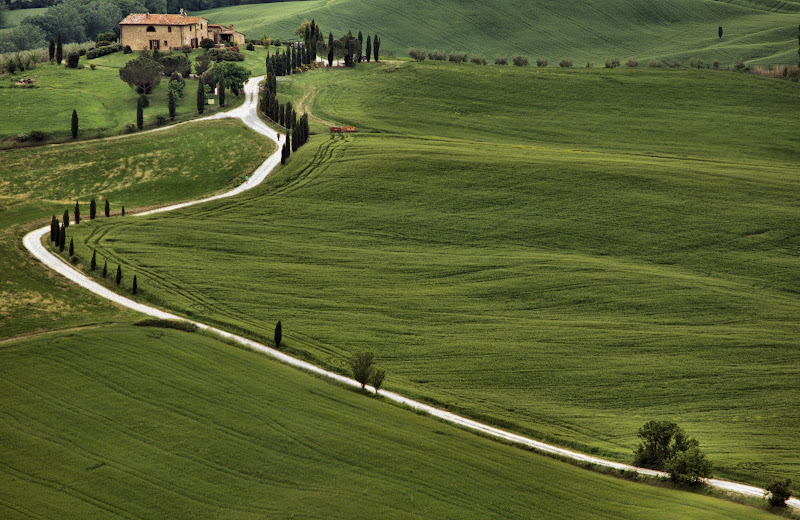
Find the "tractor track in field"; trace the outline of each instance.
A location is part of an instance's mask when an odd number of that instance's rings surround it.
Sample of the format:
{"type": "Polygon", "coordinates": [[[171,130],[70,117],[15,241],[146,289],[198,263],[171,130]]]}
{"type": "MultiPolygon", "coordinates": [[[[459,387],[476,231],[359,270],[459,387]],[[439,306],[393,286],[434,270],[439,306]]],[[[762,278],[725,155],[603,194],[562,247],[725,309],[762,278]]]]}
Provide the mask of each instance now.
{"type": "MultiPolygon", "coordinates": [[[[49,231],[49,225],[26,234],[23,240],[24,247],[46,266],[76,284],[106,299],[151,317],[162,319],[186,321],[193,323],[199,328],[213,333],[251,349],[268,355],[284,363],[350,387],[359,388],[360,384],[353,379],[327,370],[247,338],[134,301],[110,290],[72,267],[43,244],[43,238],[49,231]]],[[[668,476],[663,472],[637,467],[589,455],[542,442],[489,425],[406,397],[386,390],[375,391],[371,386],[368,391],[379,394],[385,398],[459,427],[547,454],[582,463],[636,473],[644,476],[662,478],[668,476]]],[[[194,121],[228,118],[241,119],[248,127],[278,144],[278,134],[267,126],[257,115],[258,86],[263,77],[250,78],[245,87],[246,100],[240,107],[194,121]]],[[[235,196],[261,184],[280,162],[280,147],[262,165],[257,168],[246,182],[229,191],[209,197],[163,207],[131,215],[132,218],[181,209],[214,200],[235,196]]],[[[758,487],[740,483],[715,479],[707,479],[707,484],[714,488],[751,497],[763,497],[767,491],[758,487]]],[[[800,511],[800,498],[790,498],[786,505],[800,511]]],[[[307,167],[300,179],[310,175],[307,167]]],[[[321,153],[326,154],[331,146],[327,146],[321,153]]]]}

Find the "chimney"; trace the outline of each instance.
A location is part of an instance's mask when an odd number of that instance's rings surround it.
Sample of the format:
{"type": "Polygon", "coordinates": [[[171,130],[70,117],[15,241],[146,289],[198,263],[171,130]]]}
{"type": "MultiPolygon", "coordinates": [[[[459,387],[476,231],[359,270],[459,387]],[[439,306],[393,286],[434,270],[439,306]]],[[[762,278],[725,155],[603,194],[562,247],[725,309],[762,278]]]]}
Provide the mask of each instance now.
{"type": "Polygon", "coordinates": [[[233,24],[230,24],[229,27],[232,31],[233,29],[233,24]]]}
{"type": "Polygon", "coordinates": [[[150,14],[148,11],[146,14],[146,18],[149,18],[150,14]]]}

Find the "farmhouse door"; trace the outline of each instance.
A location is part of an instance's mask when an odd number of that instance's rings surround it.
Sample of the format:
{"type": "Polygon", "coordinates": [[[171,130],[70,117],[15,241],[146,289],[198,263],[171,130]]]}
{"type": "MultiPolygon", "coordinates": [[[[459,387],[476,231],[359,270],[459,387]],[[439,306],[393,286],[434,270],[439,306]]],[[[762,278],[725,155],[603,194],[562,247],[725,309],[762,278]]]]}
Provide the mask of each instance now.
{"type": "Polygon", "coordinates": [[[160,47],[160,41],[158,40],[150,40],[150,49],[159,49],[160,47]]]}

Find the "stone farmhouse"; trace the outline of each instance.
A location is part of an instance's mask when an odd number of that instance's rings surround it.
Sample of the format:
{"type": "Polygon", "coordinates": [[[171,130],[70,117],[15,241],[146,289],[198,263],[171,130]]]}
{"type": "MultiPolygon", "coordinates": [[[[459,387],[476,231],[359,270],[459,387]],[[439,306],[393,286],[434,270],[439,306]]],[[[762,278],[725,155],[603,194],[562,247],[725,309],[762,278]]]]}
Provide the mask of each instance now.
{"type": "Polygon", "coordinates": [[[120,42],[122,46],[128,45],[134,50],[154,49],[169,50],[180,50],[184,45],[195,49],[203,39],[210,38],[216,43],[228,42],[235,45],[245,44],[245,35],[233,29],[233,25],[225,26],[214,24],[209,24],[206,18],[195,16],[189,16],[182,12],[179,14],[130,14],[120,22],[121,29],[120,42]]]}

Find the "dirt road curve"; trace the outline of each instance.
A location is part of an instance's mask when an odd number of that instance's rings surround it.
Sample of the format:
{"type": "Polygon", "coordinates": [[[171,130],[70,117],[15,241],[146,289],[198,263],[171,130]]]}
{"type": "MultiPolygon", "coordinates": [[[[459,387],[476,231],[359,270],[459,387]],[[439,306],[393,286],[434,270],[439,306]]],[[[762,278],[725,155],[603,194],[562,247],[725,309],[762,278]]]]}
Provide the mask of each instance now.
{"type": "MultiPolygon", "coordinates": [[[[392,392],[381,390],[380,394],[386,398],[459,426],[534,449],[541,452],[552,454],[574,460],[622,470],[632,471],[649,476],[666,476],[664,473],[607,460],[551,445],[475,421],[444,410],[433,407],[392,392]]],[[[104,287],[73,268],[42,244],[42,238],[49,230],[49,225],[25,235],[23,245],[38,259],[48,267],[80,286],[102,297],[146,315],[157,318],[191,321],[165,311],[133,301],[104,287]]],[[[211,331],[275,358],[287,364],[350,386],[359,387],[359,382],[326,370],[249,339],[197,322],[192,322],[202,329],[211,331]]],[[[246,102],[239,108],[202,119],[238,118],[255,131],[277,142],[277,134],[260,120],[257,114],[258,84],[264,77],[250,78],[245,87],[246,102]]],[[[247,182],[230,191],[211,197],[160,208],[132,216],[139,216],[169,211],[239,194],[260,184],[280,162],[280,149],[272,155],[252,174],[247,182]]],[[[707,483],[716,488],[745,495],[763,497],[766,490],[757,487],[723,480],[711,479],[707,483]]],[[[791,507],[800,510],[800,500],[793,498],[786,502],[791,507]]]]}

